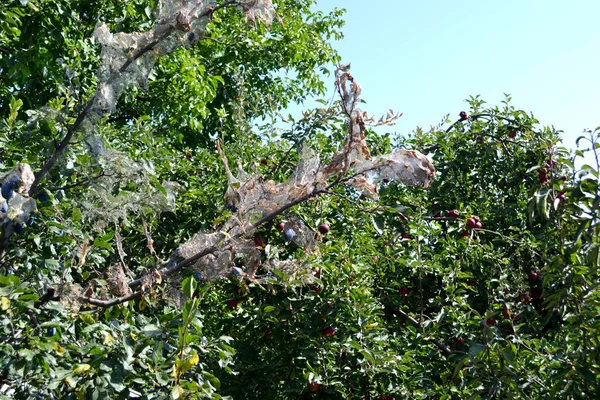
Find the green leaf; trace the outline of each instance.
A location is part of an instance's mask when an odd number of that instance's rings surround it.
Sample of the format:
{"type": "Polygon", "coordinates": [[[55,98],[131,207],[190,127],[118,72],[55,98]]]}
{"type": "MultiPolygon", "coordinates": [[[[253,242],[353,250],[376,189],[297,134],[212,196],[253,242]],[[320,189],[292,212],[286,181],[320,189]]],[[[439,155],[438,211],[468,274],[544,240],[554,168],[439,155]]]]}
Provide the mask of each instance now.
{"type": "Polygon", "coordinates": [[[384,224],[382,219],[375,216],[376,215],[371,215],[371,219],[374,227],[375,229],[380,235],[383,234],[384,230],[384,224]]]}
{"type": "Polygon", "coordinates": [[[550,190],[546,188],[542,188],[536,193],[537,205],[537,209],[540,216],[547,220],[550,218],[548,203],[548,198],[550,194],[550,190]]]}

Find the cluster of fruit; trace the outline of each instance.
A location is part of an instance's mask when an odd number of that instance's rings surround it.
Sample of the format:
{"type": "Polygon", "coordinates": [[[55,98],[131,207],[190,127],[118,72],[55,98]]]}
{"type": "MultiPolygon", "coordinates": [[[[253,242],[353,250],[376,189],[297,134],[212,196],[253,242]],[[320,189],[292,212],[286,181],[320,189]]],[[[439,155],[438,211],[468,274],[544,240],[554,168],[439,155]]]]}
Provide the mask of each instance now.
{"type": "MultiPolygon", "coordinates": [[[[293,240],[296,236],[296,232],[293,228],[289,227],[286,228],[285,223],[281,222],[277,225],[277,229],[281,232],[282,239],[287,242],[293,240]]],[[[326,224],[322,224],[318,227],[318,231],[322,234],[324,235],[330,232],[330,227],[326,224]]]]}
{"type": "MultiPolygon", "coordinates": [[[[289,242],[293,240],[297,235],[296,231],[292,227],[288,226],[283,222],[281,222],[276,225],[277,230],[281,233],[281,237],[285,242],[289,242]]],[[[252,239],[256,248],[263,248],[267,246],[267,240],[263,236],[257,235],[252,239]]],[[[238,277],[243,277],[245,273],[243,269],[238,266],[231,267],[230,275],[238,277]]],[[[329,233],[330,227],[326,224],[321,224],[318,228],[319,233],[323,235],[329,233]]],[[[198,281],[202,281],[203,275],[199,272],[194,273],[194,278],[198,281]]],[[[238,307],[236,303],[234,308],[238,307]]]]}
{"type": "Polygon", "coordinates": [[[31,214],[25,224],[19,223],[14,224],[11,220],[6,218],[9,210],[9,202],[15,195],[21,185],[21,181],[18,176],[12,175],[8,180],[2,183],[0,192],[2,199],[0,206],[0,217],[5,220],[5,228],[8,235],[13,231],[17,233],[23,233],[27,226],[31,226],[34,222],[34,216],[31,214]]]}
{"type": "Polygon", "coordinates": [[[4,182],[1,187],[1,193],[3,198],[7,200],[11,199],[14,195],[16,189],[17,191],[20,186],[21,182],[19,177],[13,175],[9,180],[4,182]]]}
{"type": "MultiPolygon", "coordinates": [[[[538,170],[538,178],[539,182],[543,185],[550,181],[550,177],[557,164],[557,160],[550,159],[545,162],[544,167],[538,170]]],[[[559,177],[558,176],[558,180],[565,182],[567,179],[567,175],[563,175],[559,177]]],[[[561,200],[565,200],[564,192],[562,192],[556,197],[561,200]]]]}

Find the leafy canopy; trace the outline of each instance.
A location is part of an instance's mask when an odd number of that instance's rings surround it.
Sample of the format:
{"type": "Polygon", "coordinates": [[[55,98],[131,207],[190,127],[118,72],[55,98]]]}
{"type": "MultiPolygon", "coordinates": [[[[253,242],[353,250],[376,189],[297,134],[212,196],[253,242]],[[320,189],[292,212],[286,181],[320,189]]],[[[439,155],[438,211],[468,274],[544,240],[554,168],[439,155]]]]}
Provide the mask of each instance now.
{"type": "MultiPolygon", "coordinates": [[[[238,238],[214,243],[219,250],[227,243],[246,243],[248,257],[233,257],[225,263],[231,275],[211,280],[190,265],[167,277],[155,272],[182,261],[177,249],[199,233],[216,232],[243,212],[224,197],[237,187],[226,175],[225,164],[238,179],[234,159],[252,176],[285,183],[303,159],[301,148],[310,148],[326,166],[335,158],[357,120],[343,100],[328,100],[296,120],[276,114],[293,102],[320,95],[334,79],[326,75],[340,60],[329,41],[341,37],[342,10],[320,13],[311,1],[276,1],[278,18],[271,27],[245,20],[243,2],[216,10],[205,23],[205,38],[158,58],[145,82],[127,88],[110,113],[103,113],[93,125],[93,136],[72,128],[98,90],[102,48],[93,34],[98,23],[105,23],[111,33],[149,32],[158,24],[159,6],[155,1],[78,1],[8,1],[0,12],[0,178],[23,162],[39,175],[30,197],[20,185],[4,210],[0,248],[0,397],[5,398],[398,398],[597,398],[600,372],[599,337],[598,165],[575,167],[575,161],[587,151],[597,152],[600,129],[585,134],[575,155],[560,147],[558,132],[540,125],[533,115],[512,107],[509,96],[500,106],[489,107],[478,97],[470,97],[466,113],[428,131],[419,129],[406,137],[372,130],[375,121],[363,115],[365,142],[374,158],[400,147],[428,154],[437,172],[428,189],[405,186],[384,179],[378,185],[378,196],[350,185],[335,185],[284,210],[238,238]],[[12,214],[17,200],[33,198],[37,208],[30,225],[12,214]],[[107,307],[102,303],[142,289],[140,297],[107,307]],[[279,223],[311,241],[284,240],[279,223]],[[214,150],[217,137],[229,164],[214,150]],[[98,306],[83,300],[97,298],[98,306]],[[318,232],[323,223],[330,231],[318,232]]],[[[326,182],[347,178],[357,169],[354,165],[326,182]]]]}

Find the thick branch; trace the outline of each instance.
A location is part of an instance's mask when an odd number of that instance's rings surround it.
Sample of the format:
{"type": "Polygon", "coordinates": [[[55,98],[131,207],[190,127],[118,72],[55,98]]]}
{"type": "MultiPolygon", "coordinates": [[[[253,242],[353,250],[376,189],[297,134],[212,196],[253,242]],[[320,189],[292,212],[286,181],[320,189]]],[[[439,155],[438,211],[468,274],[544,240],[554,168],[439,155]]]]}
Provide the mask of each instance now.
{"type": "MultiPolygon", "coordinates": [[[[263,224],[270,221],[287,210],[309,199],[327,191],[331,185],[326,189],[316,190],[297,199],[287,204],[258,220],[244,231],[229,237],[222,241],[220,245],[216,244],[206,248],[193,256],[188,258],[173,266],[161,268],[158,272],[163,277],[167,277],[179,271],[184,268],[194,264],[198,260],[205,256],[220,250],[226,250],[232,245],[235,240],[247,235],[255,230],[263,224]]],[[[141,278],[131,282],[129,285],[131,288],[135,288],[142,284],[145,278],[141,278]]]]}
{"type": "MultiPolygon", "coordinates": [[[[164,279],[188,266],[192,265],[203,257],[220,250],[225,250],[232,245],[235,240],[253,231],[259,226],[273,219],[278,215],[282,213],[286,210],[302,202],[323,192],[325,190],[318,190],[306,195],[287,204],[281,208],[273,212],[262,218],[250,226],[245,232],[241,232],[224,240],[220,245],[216,244],[206,248],[193,256],[188,258],[173,266],[161,268],[158,272],[164,279]]],[[[104,300],[88,297],[81,297],[79,301],[101,307],[108,307],[127,302],[134,299],[140,298],[143,293],[141,289],[129,295],[109,300],[104,300]]],[[[144,277],[131,282],[129,285],[132,289],[141,285],[145,281],[144,277]]]]}
{"type": "MultiPolygon", "coordinates": [[[[158,271],[162,278],[166,278],[183,269],[192,265],[202,258],[220,250],[226,250],[238,239],[249,234],[255,230],[260,226],[272,220],[289,209],[314,197],[327,192],[333,187],[340,183],[352,178],[352,176],[342,179],[341,174],[333,182],[323,189],[317,189],[286,204],[280,208],[266,215],[248,227],[245,231],[226,238],[221,242],[208,247],[188,258],[172,266],[164,267],[158,271]]],[[[96,305],[102,307],[108,307],[127,302],[133,299],[139,298],[143,295],[143,290],[139,290],[130,295],[110,300],[103,300],[87,297],[81,297],[80,300],[85,303],[96,305]]],[[[138,287],[144,283],[145,277],[130,282],[129,287],[133,289],[138,287]]]]}
{"type": "Polygon", "coordinates": [[[137,291],[129,295],[109,300],[103,300],[95,298],[87,297],[80,297],[79,299],[81,302],[105,308],[124,303],[134,299],[141,298],[143,291],[137,291]]]}
{"type": "Polygon", "coordinates": [[[82,124],[93,105],[96,96],[94,96],[88,102],[77,118],[74,124],[69,127],[67,133],[54,153],[46,163],[45,163],[37,174],[29,192],[31,196],[35,193],[40,182],[49,172],[67,148],[74,134],[81,124],[82,124]]]}

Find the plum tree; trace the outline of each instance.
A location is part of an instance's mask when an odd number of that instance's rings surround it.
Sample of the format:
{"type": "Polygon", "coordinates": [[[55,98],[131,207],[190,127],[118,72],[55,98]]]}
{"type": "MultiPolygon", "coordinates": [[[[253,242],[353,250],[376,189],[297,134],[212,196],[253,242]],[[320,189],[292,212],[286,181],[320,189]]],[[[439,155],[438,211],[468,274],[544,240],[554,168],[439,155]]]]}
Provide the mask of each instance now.
{"type": "MultiPolygon", "coordinates": [[[[0,126],[3,223],[0,232],[0,377],[0,397],[24,399],[42,392],[53,398],[425,398],[597,398],[598,247],[598,166],[583,166],[558,143],[558,134],[506,100],[501,107],[485,108],[482,100],[472,96],[456,121],[406,135],[381,132],[400,115],[392,110],[380,119],[362,110],[360,78],[344,66],[328,41],[341,38],[342,11],[318,12],[311,1],[128,1],[11,1],[0,12],[0,126]],[[323,94],[328,83],[336,86],[335,96],[296,118],[283,112],[292,102],[323,94]],[[28,161],[35,172],[18,182],[6,180],[28,161]],[[325,222],[315,229],[315,221],[335,221],[334,236],[325,222]],[[27,235],[12,234],[27,225],[27,235]]],[[[578,140],[595,152],[599,147],[597,130],[578,140]]]]}

